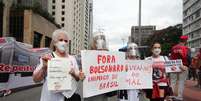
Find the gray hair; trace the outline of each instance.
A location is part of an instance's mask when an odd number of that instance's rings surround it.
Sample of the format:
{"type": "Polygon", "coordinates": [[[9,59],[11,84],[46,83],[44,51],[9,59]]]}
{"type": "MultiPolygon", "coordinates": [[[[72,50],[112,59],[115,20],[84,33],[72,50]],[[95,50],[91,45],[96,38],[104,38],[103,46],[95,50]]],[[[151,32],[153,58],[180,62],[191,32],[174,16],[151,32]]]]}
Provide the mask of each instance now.
{"type": "Polygon", "coordinates": [[[69,35],[68,34],[65,30],[61,29],[58,29],[54,31],[52,35],[52,41],[55,41],[53,42],[57,41],[57,38],[59,34],[64,33],[68,38],[69,40],[69,35]]]}

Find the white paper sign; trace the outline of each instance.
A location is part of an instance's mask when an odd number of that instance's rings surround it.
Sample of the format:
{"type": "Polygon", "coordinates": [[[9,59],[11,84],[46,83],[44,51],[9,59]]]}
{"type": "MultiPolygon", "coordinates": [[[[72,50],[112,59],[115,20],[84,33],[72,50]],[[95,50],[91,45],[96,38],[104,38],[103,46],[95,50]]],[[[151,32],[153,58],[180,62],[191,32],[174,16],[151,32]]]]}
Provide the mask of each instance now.
{"type": "Polygon", "coordinates": [[[65,90],[71,90],[71,80],[72,78],[70,74],[69,73],[71,67],[70,62],[68,58],[53,58],[49,61],[48,62],[48,69],[47,76],[48,90],[58,91],[65,90]]]}
{"type": "Polygon", "coordinates": [[[97,95],[102,94],[113,91],[125,89],[135,89],[148,88],[152,88],[152,61],[148,60],[139,60],[133,61],[125,60],[125,53],[121,52],[116,52],[100,51],[96,51],[90,50],[92,51],[83,51],[81,52],[82,64],[82,69],[85,74],[86,78],[83,82],[83,95],[85,98],[97,95]]]}
{"type": "Polygon", "coordinates": [[[126,74],[126,77],[124,77],[125,81],[122,84],[123,88],[122,86],[121,89],[151,89],[153,87],[152,82],[152,69],[153,71],[152,67],[153,61],[149,60],[126,60],[125,63],[126,67],[128,67],[128,71],[124,74],[126,74]]]}
{"type": "Polygon", "coordinates": [[[165,68],[167,73],[176,72],[181,72],[180,66],[181,68],[182,64],[182,60],[178,59],[179,60],[170,60],[165,62],[165,68]]]}

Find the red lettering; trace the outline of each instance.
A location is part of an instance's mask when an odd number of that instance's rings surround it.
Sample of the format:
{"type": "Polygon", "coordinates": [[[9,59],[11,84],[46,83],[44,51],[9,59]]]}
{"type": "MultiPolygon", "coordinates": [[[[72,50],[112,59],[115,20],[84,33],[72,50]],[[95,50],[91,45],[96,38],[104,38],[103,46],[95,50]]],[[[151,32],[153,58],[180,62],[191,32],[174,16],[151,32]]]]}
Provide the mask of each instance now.
{"type": "Polygon", "coordinates": [[[105,64],[106,62],[106,56],[102,56],[102,63],[105,64]]]}
{"type": "Polygon", "coordinates": [[[98,55],[97,58],[98,64],[100,64],[101,59],[101,55],[98,55]]]}
{"type": "Polygon", "coordinates": [[[3,69],[4,65],[5,64],[0,64],[0,71],[4,71],[4,67],[3,69]]]}
{"type": "Polygon", "coordinates": [[[23,73],[24,67],[23,66],[19,66],[19,67],[18,71],[22,71],[23,73]]]}
{"type": "Polygon", "coordinates": [[[127,80],[126,80],[129,84],[130,85],[136,86],[137,85],[142,85],[142,84],[139,79],[129,79],[127,80]]]}
{"type": "Polygon", "coordinates": [[[111,63],[115,63],[116,59],[115,61],[115,56],[113,54],[112,58],[111,63]]]}
{"type": "Polygon", "coordinates": [[[98,54],[97,59],[98,64],[103,63],[101,64],[110,63],[115,63],[116,60],[114,55],[110,56],[112,55],[99,55],[98,54]]]}
{"type": "Polygon", "coordinates": [[[0,72],[13,72],[11,73],[18,72],[33,72],[34,70],[35,69],[31,66],[15,66],[17,65],[12,66],[8,65],[0,64],[0,72]]]}
{"type": "Polygon", "coordinates": [[[9,65],[5,65],[5,71],[8,72],[10,71],[10,69],[9,65]]]}
{"type": "Polygon", "coordinates": [[[114,81],[110,82],[104,82],[100,83],[99,90],[105,89],[118,87],[118,85],[117,81],[114,81]]]}
{"type": "Polygon", "coordinates": [[[93,72],[93,66],[90,66],[90,74],[94,73],[93,72]]]}
{"type": "Polygon", "coordinates": [[[111,59],[109,54],[108,56],[107,54],[107,63],[110,63],[110,59],[111,59]]]}
{"type": "Polygon", "coordinates": [[[13,66],[12,72],[16,72],[18,67],[17,66],[13,66]]]}
{"type": "Polygon", "coordinates": [[[113,65],[109,66],[108,72],[112,72],[113,66],[111,66],[113,65]]]}
{"type": "Polygon", "coordinates": [[[120,72],[124,70],[124,65],[114,64],[116,65],[108,65],[94,66],[90,66],[89,70],[90,74],[102,73],[106,73],[109,72],[107,73],[114,72],[120,72]]]}
{"type": "Polygon", "coordinates": [[[113,74],[112,77],[112,79],[117,79],[118,75],[119,74],[113,74]]]}
{"type": "Polygon", "coordinates": [[[104,73],[105,71],[105,70],[104,66],[101,66],[101,71],[98,73],[104,73]]]}

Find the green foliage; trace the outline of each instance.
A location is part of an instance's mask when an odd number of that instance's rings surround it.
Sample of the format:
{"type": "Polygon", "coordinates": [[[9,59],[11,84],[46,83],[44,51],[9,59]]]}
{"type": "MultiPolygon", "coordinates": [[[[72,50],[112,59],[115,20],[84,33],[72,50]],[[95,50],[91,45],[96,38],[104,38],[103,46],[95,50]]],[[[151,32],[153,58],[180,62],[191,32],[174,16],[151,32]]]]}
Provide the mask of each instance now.
{"type": "MultiPolygon", "coordinates": [[[[182,27],[178,28],[180,27],[174,26],[173,27],[171,26],[165,29],[159,30],[153,33],[154,34],[150,36],[146,42],[147,47],[148,46],[151,46],[153,43],[158,42],[161,44],[162,48],[162,54],[164,55],[168,55],[170,53],[171,47],[179,42],[179,38],[182,34],[182,27]]],[[[146,55],[151,55],[151,53],[149,49],[147,52],[148,54],[146,55]]]]}

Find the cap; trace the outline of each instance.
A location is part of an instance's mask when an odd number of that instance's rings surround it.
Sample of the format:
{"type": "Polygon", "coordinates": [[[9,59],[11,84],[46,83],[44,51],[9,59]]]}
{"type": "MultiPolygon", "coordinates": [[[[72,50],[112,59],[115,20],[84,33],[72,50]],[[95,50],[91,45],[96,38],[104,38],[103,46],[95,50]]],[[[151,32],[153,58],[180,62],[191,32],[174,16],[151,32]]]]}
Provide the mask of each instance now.
{"type": "Polygon", "coordinates": [[[180,40],[188,40],[188,36],[184,35],[180,37],[180,40]]]}

